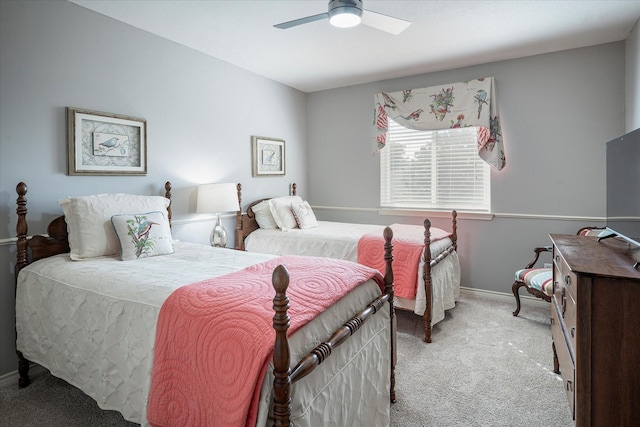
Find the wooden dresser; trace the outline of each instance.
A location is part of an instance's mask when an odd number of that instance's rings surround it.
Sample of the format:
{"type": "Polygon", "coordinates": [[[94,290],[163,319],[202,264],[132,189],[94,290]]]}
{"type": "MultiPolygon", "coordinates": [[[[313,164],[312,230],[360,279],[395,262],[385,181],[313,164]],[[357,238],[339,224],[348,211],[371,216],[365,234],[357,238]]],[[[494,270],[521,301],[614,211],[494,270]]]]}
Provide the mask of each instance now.
{"type": "Polygon", "coordinates": [[[552,299],[551,314],[554,361],[555,368],[560,370],[569,404],[576,426],[640,426],[640,271],[633,268],[634,261],[640,254],[639,250],[630,251],[628,243],[615,238],[599,241],[594,237],[552,234],[554,271],[553,276],[554,293],[552,299]]]}

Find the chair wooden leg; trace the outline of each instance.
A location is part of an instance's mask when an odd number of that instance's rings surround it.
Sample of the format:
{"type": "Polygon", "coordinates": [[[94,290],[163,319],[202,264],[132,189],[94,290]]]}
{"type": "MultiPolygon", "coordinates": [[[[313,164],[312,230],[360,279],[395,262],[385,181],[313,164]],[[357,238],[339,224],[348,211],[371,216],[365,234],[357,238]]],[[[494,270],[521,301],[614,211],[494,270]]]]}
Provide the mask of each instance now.
{"type": "Polygon", "coordinates": [[[516,302],[516,310],[512,312],[513,316],[518,316],[519,312],[521,308],[521,304],[519,296],[519,288],[526,285],[523,282],[515,281],[512,286],[512,291],[514,295],[516,302]]]}

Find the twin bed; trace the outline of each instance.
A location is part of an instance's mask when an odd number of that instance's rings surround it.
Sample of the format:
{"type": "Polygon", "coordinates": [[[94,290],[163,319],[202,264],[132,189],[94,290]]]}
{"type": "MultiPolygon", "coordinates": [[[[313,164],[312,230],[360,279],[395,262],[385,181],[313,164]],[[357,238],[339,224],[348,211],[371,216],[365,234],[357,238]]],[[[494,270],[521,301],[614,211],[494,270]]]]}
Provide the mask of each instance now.
{"type": "Polygon", "coordinates": [[[100,408],[120,411],[125,419],[144,425],[236,425],[277,426],[360,425],[382,426],[389,424],[390,402],[395,400],[394,386],[395,344],[391,228],[382,229],[385,274],[353,262],[316,257],[276,256],[178,242],[171,239],[170,183],[165,184],[165,196],[103,195],[61,199],[64,214],[50,222],[47,236],[28,236],[26,184],[17,184],[16,340],[21,388],[29,385],[29,361],[36,362],[96,400],[100,408]]]}
{"type": "MultiPolygon", "coordinates": [[[[291,195],[274,198],[260,199],[249,204],[245,213],[237,212],[235,237],[236,249],[250,252],[283,255],[293,254],[334,258],[357,262],[382,270],[381,256],[374,255],[375,247],[382,248],[376,241],[376,236],[381,239],[384,226],[323,221],[317,221],[309,204],[297,195],[297,187],[295,183],[291,187],[291,195]]],[[[411,311],[423,318],[425,335],[424,340],[429,344],[432,340],[432,326],[444,319],[446,310],[454,308],[460,289],[460,269],[457,251],[457,212],[453,210],[451,220],[452,227],[450,232],[432,227],[429,219],[425,219],[424,227],[399,224],[391,224],[394,233],[394,307],[411,311]]],[[[237,188],[239,202],[242,207],[242,186],[238,183],[237,188]]]]}

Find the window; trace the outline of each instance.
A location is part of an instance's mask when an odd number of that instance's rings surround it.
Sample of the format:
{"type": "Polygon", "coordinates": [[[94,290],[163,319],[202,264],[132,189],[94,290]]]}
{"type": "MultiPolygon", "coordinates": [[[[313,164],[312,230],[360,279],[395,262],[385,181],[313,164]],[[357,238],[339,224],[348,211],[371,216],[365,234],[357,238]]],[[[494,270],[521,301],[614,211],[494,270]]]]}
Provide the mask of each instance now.
{"type": "Polygon", "coordinates": [[[381,151],[381,206],[388,208],[440,210],[456,210],[488,213],[490,209],[490,174],[489,165],[478,156],[475,127],[428,131],[412,130],[404,127],[389,119],[389,127],[386,146],[381,151]]]}

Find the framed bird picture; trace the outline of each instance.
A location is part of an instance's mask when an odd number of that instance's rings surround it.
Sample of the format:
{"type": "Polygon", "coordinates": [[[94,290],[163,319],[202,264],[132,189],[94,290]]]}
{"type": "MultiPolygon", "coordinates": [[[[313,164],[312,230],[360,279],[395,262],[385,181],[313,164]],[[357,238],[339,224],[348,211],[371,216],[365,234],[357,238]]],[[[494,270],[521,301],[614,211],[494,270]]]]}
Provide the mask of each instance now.
{"type": "Polygon", "coordinates": [[[252,172],[252,176],[256,177],[267,176],[285,176],[285,140],[256,136],[252,136],[252,143],[253,147],[252,154],[253,165],[252,172]]]}
{"type": "Polygon", "coordinates": [[[147,160],[146,119],[70,107],[67,108],[68,175],[147,175],[147,160]]]}

